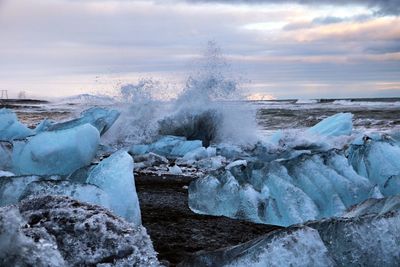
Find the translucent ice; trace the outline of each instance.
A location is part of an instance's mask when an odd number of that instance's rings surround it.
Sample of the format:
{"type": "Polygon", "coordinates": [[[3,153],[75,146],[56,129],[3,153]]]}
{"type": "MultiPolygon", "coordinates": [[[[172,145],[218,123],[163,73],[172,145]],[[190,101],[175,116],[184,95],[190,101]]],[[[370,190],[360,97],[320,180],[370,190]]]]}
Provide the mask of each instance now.
{"type": "Polygon", "coordinates": [[[308,129],[307,132],[312,134],[324,136],[328,137],[331,136],[350,135],[352,131],[352,119],[353,115],[350,113],[338,113],[323,120],[314,126],[308,129]]]}
{"type": "Polygon", "coordinates": [[[0,109],[0,141],[11,141],[17,139],[22,139],[33,134],[33,131],[18,121],[16,114],[12,111],[8,109],[2,108],[4,109],[0,109]]]}
{"type": "Polygon", "coordinates": [[[133,223],[136,225],[141,225],[141,218],[138,197],[136,191],[133,173],[134,164],[132,158],[127,152],[119,151],[99,163],[89,174],[87,179],[87,183],[95,185],[108,194],[111,208],[111,210],[128,221],[133,223]]]}
{"type": "Polygon", "coordinates": [[[94,107],[89,109],[82,112],[80,118],[75,119],[68,121],[59,123],[55,123],[49,120],[45,120],[36,128],[36,132],[51,131],[64,130],[72,128],[89,123],[93,126],[99,131],[100,135],[103,135],[114,123],[118,118],[120,114],[117,110],[110,110],[98,107],[94,107]]]}
{"type": "Polygon", "coordinates": [[[380,190],[384,196],[387,196],[400,194],[400,148],[397,142],[389,139],[381,138],[369,138],[367,135],[362,142],[358,140],[353,144],[351,146],[348,152],[349,161],[358,174],[368,178],[373,184],[377,184],[380,190]]]}
{"type": "Polygon", "coordinates": [[[279,159],[265,162],[256,160],[249,161],[238,160],[229,164],[224,172],[220,171],[192,182],[189,188],[189,206],[195,212],[214,215],[224,215],[229,217],[245,219],[253,221],[286,226],[328,216],[340,215],[349,207],[366,199],[374,193],[374,185],[367,179],[357,174],[349,164],[346,158],[340,153],[332,151],[316,154],[302,154],[285,160],[279,159]]]}
{"type": "Polygon", "coordinates": [[[14,148],[12,158],[13,172],[17,174],[34,174],[38,175],[59,174],[68,174],[90,163],[96,153],[100,138],[99,133],[96,128],[87,123],[70,129],[48,132],[44,132],[30,138],[26,141],[14,142],[14,148]]]}

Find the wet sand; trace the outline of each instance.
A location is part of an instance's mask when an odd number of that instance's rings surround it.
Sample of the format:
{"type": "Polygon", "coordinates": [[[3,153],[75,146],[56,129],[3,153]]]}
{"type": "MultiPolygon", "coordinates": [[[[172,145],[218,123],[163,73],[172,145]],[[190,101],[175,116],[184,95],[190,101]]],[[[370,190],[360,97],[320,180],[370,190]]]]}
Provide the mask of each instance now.
{"type": "Polygon", "coordinates": [[[180,262],[187,256],[197,251],[204,250],[209,251],[246,242],[280,227],[274,226],[259,224],[223,217],[200,215],[192,212],[188,206],[188,192],[186,188],[194,178],[178,176],[152,176],[139,174],[135,176],[136,187],[138,194],[141,210],[143,224],[146,228],[153,242],[155,250],[159,253],[158,257],[160,261],[174,266],[180,262]]]}

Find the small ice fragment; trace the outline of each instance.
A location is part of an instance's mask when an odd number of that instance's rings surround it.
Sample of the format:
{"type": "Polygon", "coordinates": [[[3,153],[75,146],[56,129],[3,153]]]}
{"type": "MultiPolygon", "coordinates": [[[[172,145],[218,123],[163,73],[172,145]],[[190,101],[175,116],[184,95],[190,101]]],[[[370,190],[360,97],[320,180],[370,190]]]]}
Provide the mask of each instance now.
{"type": "Polygon", "coordinates": [[[168,167],[168,170],[170,174],[175,175],[182,175],[182,173],[183,173],[181,169],[178,165],[173,165],[175,166],[168,167]]]}
{"type": "Polygon", "coordinates": [[[16,114],[12,111],[8,109],[2,108],[4,109],[0,109],[0,140],[3,141],[11,141],[17,139],[22,139],[27,137],[28,136],[33,135],[33,131],[18,121],[16,114]]]}
{"type": "Polygon", "coordinates": [[[247,165],[247,161],[245,160],[237,160],[233,162],[232,162],[227,165],[225,169],[228,170],[232,168],[237,166],[241,166],[241,165],[246,167],[247,165]]]}

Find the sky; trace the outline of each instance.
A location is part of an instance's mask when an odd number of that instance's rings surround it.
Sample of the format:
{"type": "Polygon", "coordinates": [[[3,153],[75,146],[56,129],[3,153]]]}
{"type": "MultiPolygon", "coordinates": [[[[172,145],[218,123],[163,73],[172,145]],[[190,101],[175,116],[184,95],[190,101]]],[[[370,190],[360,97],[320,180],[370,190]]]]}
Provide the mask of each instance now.
{"type": "Polygon", "coordinates": [[[125,0],[0,0],[0,90],[8,90],[10,97],[15,97],[23,90],[28,97],[44,98],[74,95],[84,93],[112,93],[125,83],[134,83],[143,78],[149,78],[173,85],[170,90],[178,90],[182,85],[210,40],[218,44],[231,67],[231,74],[240,81],[241,87],[250,98],[278,99],[297,98],[400,97],[400,1],[396,0],[263,0],[149,0],[145,1],[125,0]]]}

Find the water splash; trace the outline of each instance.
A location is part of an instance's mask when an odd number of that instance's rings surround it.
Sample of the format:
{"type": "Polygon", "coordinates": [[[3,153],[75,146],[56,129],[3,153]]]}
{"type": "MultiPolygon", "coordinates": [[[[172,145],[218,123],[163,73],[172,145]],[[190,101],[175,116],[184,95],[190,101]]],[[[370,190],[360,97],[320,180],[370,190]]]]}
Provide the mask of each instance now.
{"type": "Polygon", "coordinates": [[[161,93],[166,93],[170,88],[161,82],[150,79],[142,79],[136,84],[128,84],[120,87],[120,97],[122,104],[122,115],[114,129],[108,133],[107,139],[117,144],[150,142],[159,136],[167,134],[185,136],[189,139],[200,139],[206,147],[211,143],[220,142],[246,143],[255,142],[257,129],[256,117],[243,101],[231,101],[242,99],[237,81],[230,74],[230,66],[223,56],[220,48],[213,42],[209,42],[203,57],[196,61],[196,70],[189,75],[183,88],[177,98],[161,101],[156,98],[161,93]]]}

